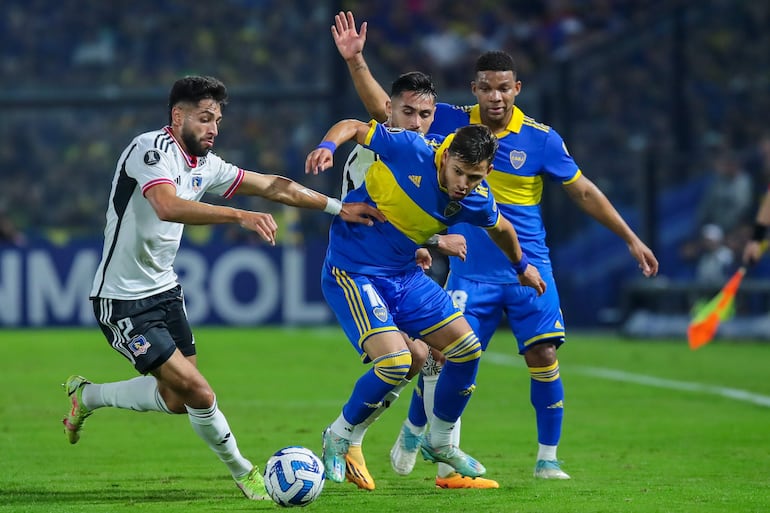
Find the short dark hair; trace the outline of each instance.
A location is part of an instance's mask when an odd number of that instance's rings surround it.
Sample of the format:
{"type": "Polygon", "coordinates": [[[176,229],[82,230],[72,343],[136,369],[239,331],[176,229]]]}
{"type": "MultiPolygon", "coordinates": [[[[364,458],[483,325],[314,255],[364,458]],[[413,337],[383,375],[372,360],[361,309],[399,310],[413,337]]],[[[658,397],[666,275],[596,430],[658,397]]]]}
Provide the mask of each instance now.
{"type": "Polygon", "coordinates": [[[515,76],[517,73],[513,57],[509,54],[503,51],[488,51],[479,56],[476,62],[475,69],[475,73],[486,71],[512,71],[515,76]]]}
{"type": "Polygon", "coordinates": [[[412,71],[400,75],[392,84],[390,96],[393,97],[398,96],[405,92],[414,92],[420,95],[430,96],[435,100],[437,96],[435,87],[430,76],[420,71],[412,71]]]}
{"type": "Polygon", "coordinates": [[[171,123],[171,112],[174,106],[181,102],[188,102],[197,105],[202,99],[212,99],[217,102],[222,108],[227,104],[228,96],[226,87],[223,82],[216,78],[208,76],[187,76],[176,81],[173,85],[169,95],[168,106],[169,123],[171,123]]]}
{"type": "Polygon", "coordinates": [[[475,165],[479,164],[486,160],[490,163],[492,163],[499,144],[497,138],[487,126],[479,124],[475,124],[462,127],[457,130],[454,137],[446,151],[453,155],[466,164],[475,165]]]}

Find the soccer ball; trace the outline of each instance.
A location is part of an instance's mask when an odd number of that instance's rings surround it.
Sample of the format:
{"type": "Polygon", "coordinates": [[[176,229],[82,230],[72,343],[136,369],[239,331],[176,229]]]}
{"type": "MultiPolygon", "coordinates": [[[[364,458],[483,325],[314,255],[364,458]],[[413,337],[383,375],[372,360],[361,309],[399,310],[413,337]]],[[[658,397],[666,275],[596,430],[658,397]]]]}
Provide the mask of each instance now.
{"type": "Polygon", "coordinates": [[[267,460],[264,472],[264,482],[269,496],[279,505],[284,507],[305,506],[315,500],[322,492],[325,481],[325,470],[322,461],[309,449],[299,446],[289,446],[278,451],[267,460]]]}

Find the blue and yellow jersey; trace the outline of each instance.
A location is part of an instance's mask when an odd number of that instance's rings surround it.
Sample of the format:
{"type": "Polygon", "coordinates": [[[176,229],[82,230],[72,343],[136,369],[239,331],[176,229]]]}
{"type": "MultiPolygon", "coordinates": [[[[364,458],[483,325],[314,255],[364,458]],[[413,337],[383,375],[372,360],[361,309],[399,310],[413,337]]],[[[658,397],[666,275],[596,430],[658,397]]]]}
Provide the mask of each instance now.
{"type": "MultiPolygon", "coordinates": [[[[568,152],[561,136],[550,127],[537,122],[523,113],[518,107],[514,107],[512,119],[505,130],[496,134],[499,144],[492,171],[486,180],[501,212],[515,227],[523,250],[533,264],[542,272],[551,268],[548,248],[545,243],[546,234],[542,219],[540,205],[545,178],[564,184],[571,183],[580,177],[581,171],[568,152]]],[[[503,283],[517,282],[517,276],[506,256],[501,252],[484,231],[467,225],[458,225],[451,228],[449,232],[463,234],[467,240],[467,257],[465,263],[457,258],[450,258],[451,272],[475,281],[503,283]]],[[[481,123],[478,105],[462,107],[439,103],[429,132],[444,135],[449,134],[462,126],[481,123]]]]}
{"type": "Polygon", "coordinates": [[[427,139],[417,132],[388,128],[373,121],[364,145],[379,155],[367,173],[364,182],[345,197],[345,202],[367,202],[382,211],[388,221],[383,223],[378,222],[372,227],[354,223],[348,223],[336,216],[332,223],[326,262],[350,273],[391,275],[415,268],[415,252],[428,238],[452,225],[460,223],[484,227],[494,227],[499,221],[499,213],[494,199],[484,181],[474,191],[461,201],[453,201],[439,183],[438,174],[439,161],[454,136],[449,136],[443,141],[427,139]]]}

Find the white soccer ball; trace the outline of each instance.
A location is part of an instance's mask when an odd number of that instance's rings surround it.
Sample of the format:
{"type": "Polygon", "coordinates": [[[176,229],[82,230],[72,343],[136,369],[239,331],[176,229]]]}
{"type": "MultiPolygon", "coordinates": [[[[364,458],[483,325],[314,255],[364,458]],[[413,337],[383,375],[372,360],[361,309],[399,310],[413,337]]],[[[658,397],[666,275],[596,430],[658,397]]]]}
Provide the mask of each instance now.
{"type": "Polygon", "coordinates": [[[278,451],[268,459],[264,471],[264,480],[267,492],[277,504],[284,507],[305,506],[315,500],[322,492],[325,481],[325,470],[322,461],[309,449],[299,446],[289,446],[278,451]]]}

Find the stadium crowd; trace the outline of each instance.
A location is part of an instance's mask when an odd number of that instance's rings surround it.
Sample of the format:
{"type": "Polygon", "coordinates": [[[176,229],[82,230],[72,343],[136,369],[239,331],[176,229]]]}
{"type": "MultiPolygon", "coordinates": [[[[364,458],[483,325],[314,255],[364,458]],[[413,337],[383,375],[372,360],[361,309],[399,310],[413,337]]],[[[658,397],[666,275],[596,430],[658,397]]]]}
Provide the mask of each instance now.
{"type": "MultiPolygon", "coordinates": [[[[636,207],[651,154],[661,188],[700,178],[706,180],[716,153],[730,150],[749,174],[757,197],[770,179],[770,130],[766,122],[770,61],[770,7],[766,2],[710,0],[706,1],[580,0],[454,2],[437,0],[319,2],[302,0],[225,0],[215,8],[181,0],[140,0],[116,5],[91,0],[75,10],[59,8],[50,0],[6,0],[0,26],[0,98],[7,112],[0,128],[0,163],[4,185],[0,193],[0,208],[6,223],[27,237],[5,237],[17,243],[41,236],[52,240],[98,235],[102,230],[106,180],[112,175],[119,150],[138,129],[155,129],[167,120],[156,117],[168,84],[184,73],[208,73],[225,80],[232,92],[225,124],[239,127],[217,141],[217,153],[231,160],[286,174],[324,192],[336,192],[339,179],[304,177],[301,164],[328,124],[347,115],[366,116],[343,75],[344,65],[334,51],[329,29],[338,8],[354,10],[358,22],[369,22],[367,57],[377,77],[385,84],[404,70],[417,69],[432,73],[441,99],[471,103],[469,84],[475,57],[484,50],[504,48],[515,57],[525,89],[518,102],[527,113],[556,127],[592,179],[618,204],[636,207]]],[[[302,214],[303,230],[310,236],[325,236],[325,217],[302,214]]],[[[574,226],[549,230],[556,240],[574,232],[574,226]]],[[[700,228],[693,225],[690,235],[697,238],[700,228]]],[[[550,205],[553,215],[559,215],[559,205],[550,205]]]]}

